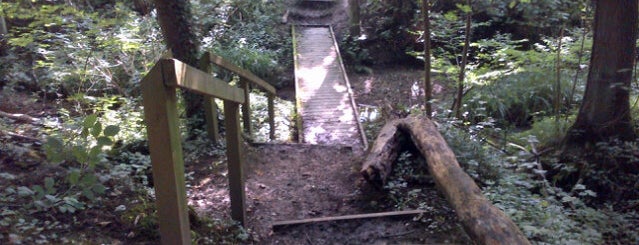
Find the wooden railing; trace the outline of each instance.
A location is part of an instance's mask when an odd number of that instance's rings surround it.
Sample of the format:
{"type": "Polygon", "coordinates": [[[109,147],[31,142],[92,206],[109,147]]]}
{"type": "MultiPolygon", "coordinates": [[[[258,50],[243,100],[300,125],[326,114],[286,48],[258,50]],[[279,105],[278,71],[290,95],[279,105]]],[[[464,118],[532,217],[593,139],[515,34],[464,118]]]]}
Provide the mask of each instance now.
{"type": "MultiPolygon", "coordinates": [[[[268,111],[269,137],[271,140],[275,140],[274,105],[274,97],[276,96],[277,92],[275,88],[267,82],[253,74],[251,72],[241,68],[217,55],[206,52],[200,60],[200,69],[208,72],[210,69],[210,64],[214,64],[241,77],[239,86],[243,89],[245,97],[245,101],[242,105],[242,119],[244,132],[251,136],[252,132],[252,129],[250,117],[250,95],[251,84],[266,92],[268,100],[268,111]]],[[[217,106],[213,98],[205,103],[207,130],[209,134],[209,138],[214,142],[217,142],[219,138],[218,124],[216,112],[217,112],[217,106]]]]}
{"type": "MultiPolygon", "coordinates": [[[[178,60],[166,58],[159,60],[141,82],[145,118],[148,136],[155,190],[157,212],[162,244],[191,244],[184,174],[184,163],[178,122],[176,89],[181,88],[207,96],[207,115],[212,118],[217,118],[217,110],[213,98],[222,99],[224,104],[227,149],[228,173],[231,204],[231,218],[245,224],[245,204],[244,157],[241,138],[239,118],[239,105],[243,104],[245,130],[250,129],[249,104],[249,83],[259,86],[269,93],[269,123],[271,127],[271,138],[274,138],[274,125],[273,98],[276,92],[274,88],[258,77],[214,55],[207,55],[208,61],[204,58],[202,67],[207,68],[211,62],[239,75],[242,82],[242,88],[234,87],[204,71],[192,67],[178,60]]],[[[208,128],[210,135],[217,137],[218,128],[211,120],[208,128]]]]}

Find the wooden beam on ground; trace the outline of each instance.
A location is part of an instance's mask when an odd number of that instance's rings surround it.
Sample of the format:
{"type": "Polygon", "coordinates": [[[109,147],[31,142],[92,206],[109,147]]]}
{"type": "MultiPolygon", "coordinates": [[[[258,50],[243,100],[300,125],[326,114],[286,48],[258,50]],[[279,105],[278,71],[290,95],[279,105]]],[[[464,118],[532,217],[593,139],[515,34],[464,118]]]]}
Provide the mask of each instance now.
{"type": "Polygon", "coordinates": [[[211,62],[234,73],[256,85],[257,85],[269,93],[273,94],[277,93],[275,88],[267,82],[253,74],[253,73],[227,61],[222,57],[214,54],[210,54],[211,62]]]}
{"type": "Polygon", "coordinates": [[[427,211],[421,210],[408,210],[406,211],[396,211],[375,213],[348,215],[341,216],[327,217],[313,218],[298,220],[294,220],[280,221],[274,222],[272,226],[274,230],[284,226],[297,225],[311,223],[325,222],[347,220],[360,219],[379,218],[383,217],[400,216],[421,214],[427,211]]]}
{"type": "MultiPolygon", "coordinates": [[[[206,128],[209,139],[215,144],[217,144],[220,138],[219,133],[218,108],[214,98],[213,97],[209,97],[204,99],[204,108],[205,112],[206,128]]],[[[200,69],[206,73],[210,74],[211,70],[210,63],[210,56],[208,52],[201,57],[200,62],[200,69]]]]}
{"type": "Polygon", "coordinates": [[[242,224],[246,224],[245,201],[244,155],[243,152],[239,121],[239,104],[227,101],[224,101],[224,106],[226,133],[227,147],[226,153],[227,158],[229,185],[229,189],[231,204],[231,217],[242,224]]]}
{"type": "Polygon", "coordinates": [[[149,149],[151,158],[156,200],[157,214],[162,244],[191,244],[184,174],[184,167],[181,141],[178,123],[177,101],[175,88],[166,86],[165,83],[174,83],[175,81],[163,81],[163,64],[157,63],[141,83],[145,120],[147,127],[149,149]]]}
{"type": "Polygon", "coordinates": [[[241,89],[231,86],[225,82],[215,77],[187,64],[175,59],[162,59],[157,63],[162,64],[166,85],[188,89],[193,92],[239,103],[244,103],[245,99],[244,93],[241,89]]]}
{"type": "Polygon", "coordinates": [[[427,162],[429,172],[435,181],[438,188],[444,195],[455,211],[460,222],[473,241],[479,244],[531,244],[512,220],[486,198],[470,176],[460,167],[453,152],[449,147],[433,123],[426,117],[409,117],[392,121],[385,125],[366,158],[361,172],[368,181],[383,181],[392,167],[392,162],[396,161],[396,154],[401,146],[399,138],[402,134],[409,136],[427,162]]]}

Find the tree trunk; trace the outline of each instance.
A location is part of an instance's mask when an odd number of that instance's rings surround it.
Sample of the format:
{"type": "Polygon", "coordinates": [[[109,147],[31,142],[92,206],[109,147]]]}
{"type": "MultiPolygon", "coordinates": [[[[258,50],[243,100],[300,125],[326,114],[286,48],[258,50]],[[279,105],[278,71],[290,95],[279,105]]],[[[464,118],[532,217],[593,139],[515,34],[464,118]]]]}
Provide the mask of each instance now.
{"type": "MultiPolygon", "coordinates": [[[[453,104],[453,110],[455,114],[455,117],[460,118],[461,116],[461,107],[462,101],[464,94],[464,87],[465,71],[468,60],[468,51],[470,43],[471,27],[472,13],[472,9],[466,13],[465,37],[462,55],[462,61],[460,67],[460,71],[458,79],[458,84],[457,95],[453,104]]],[[[469,8],[473,8],[472,7],[470,0],[466,0],[466,4],[469,8]]]]}
{"type": "Polygon", "coordinates": [[[431,69],[431,53],[430,26],[429,12],[430,10],[430,0],[422,0],[422,6],[421,10],[423,18],[424,24],[424,63],[425,74],[424,81],[424,85],[425,105],[426,113],[430,118],[432,115],[432,107],[431,103],[432,97],[431,69]]]}
{"type": "Polygon", "coordinates": [[[616,138],[626,141],[634,140],[636,136],[631,120],[629,100],[629,92],[632,75],[633,60],[635,56],[635,42],[637,34],[638,0],[629,1],[596,1],[594,25],[594,34],[591,58],[585,95],[576,120],[564,142],[565,145],[575,145],[608,140],[612,138],[616,138]]]}
{"type": "Polygon", "coordinates": [[[366,158],[361,172],[368,181],[384,181],[392,169],[392,163],[396,160],[400,139],[403,133],[408,134],[428,163],[428,169],[440,190],[454,209],[465,230],[473,240],[479,244],[530,244],[518,227],[500,210],[494,206],[482,194],[479,188],[470,177],[460,167],[454,154],[431,121],[427,118],[418,118],[412,117],[393,121],[385,125],[366,158]]]}
{"type": "Polygon", "coordinates": [[[360,36],[360,8],[360,4],[359,0],[349,0],[350,18],[350,33],[352,37],[356,37],[360,36]]]}
{"type": "MultiPolygon", "coordinates": [[[[188,0],[154,0],[158,14],[158,20],[168,49],[172,51],[173,57],[194,67],[198,67],[198,52],[199,46],[192,23],[190,7],[188,0]]],[[[186,116],[191,117],[201,112],[203,101],[203,96],[188,92],[184,93],[186,112],[186,116]]]]}
{"type": "Polygon", "coordinates": [[[0,16],[0,35],[4,35],[8,34],[8,31],[4,17],[5,16],[0,16]]]}

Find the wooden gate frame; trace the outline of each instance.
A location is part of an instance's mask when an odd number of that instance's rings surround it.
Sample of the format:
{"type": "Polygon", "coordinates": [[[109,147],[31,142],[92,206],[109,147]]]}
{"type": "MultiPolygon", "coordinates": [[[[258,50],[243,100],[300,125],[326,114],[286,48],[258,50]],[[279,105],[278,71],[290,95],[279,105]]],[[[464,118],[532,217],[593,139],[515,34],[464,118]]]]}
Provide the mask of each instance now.
{"type": "Polygon", "coordinates": [[[245,201],[244,156],[242,146],[239,118],[239,105],[246,102],[245,90],[233,87],[209,74],[190,66],[176,59],[161,59],[144,78],[141,83],[144,111],[151,157],[158,219],[162,244],[191,244],[184,172],[184,164],[178,118],[176,89],[181,88],[207,96],[224,100],[224,106],[227,147],[228,174],[231,203],[231,218],[245,224],[245,201]]]}

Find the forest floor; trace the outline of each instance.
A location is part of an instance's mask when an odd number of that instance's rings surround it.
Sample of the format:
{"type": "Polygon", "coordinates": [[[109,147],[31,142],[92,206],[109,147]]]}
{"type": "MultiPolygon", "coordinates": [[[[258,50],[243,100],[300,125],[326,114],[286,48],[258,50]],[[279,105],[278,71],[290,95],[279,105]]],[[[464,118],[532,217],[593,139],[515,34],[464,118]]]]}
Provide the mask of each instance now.
{"type": "MultiPolygon", "coordinates": [[[[450,244],[465,244],[469,243],[448,204],[432,183],[409,183],[418,193],[397,193],[393,196],[386,190],[377,190],[368,185],[358,173],[363,155],[361,151],[342,146],[329,146],[285,143],[281,144],[246,144],[248,153],[246,189],[248,221],[245,227],[248,238],[244,243],[259,244],[383,244],[389,243],[450,244]],[[277,221],[415,209],[429,210],[420,215],[324,222],[284,227],[273,232],[272,223],[277,221]],[[411,198],[420,200],[419,205],[409,202],[411,198]],[[397,200],[397,195],[405,195],[405,199],[397,200]]],[[[35,243],[47,241],[105,243],[157,243],[152,225],[149,230],[139,230],[143,218],[149,216],[148,210],[138,208],[122,213],[117,207],[141,207],[140,192],[120,187],[122,180],[111,179],[105,182],[108,191],[98,204],[72,214],[57,212],[34,212],[27,217],[21,218],[21,222],[50,225],[42,229],[27,229],[28,224],[15,224],[0,227],[3,240],[9,243],[35,243]]],[[[25,139],[5,134],[0,137],[3,144],[24,145],[24,154],[0,154],[0,172],[8,174],[0,177],[0,187],[4,189],[41,183],[44,178],[65,179],[68,166],[47,164],[42,152],[39,127],[25,120],[11,120],[3,118],[12,129],[4,132],[18,132],[25,139]]],[[[225,159],[221,153],[210,157],[200,158],[186,163],[188,201],[199,216],[214,220],[230,220],[230,205],[225,159]]],[[[403,68],[378,68],[370,75],[351,74],[352,85],[359,104],[377,107],[418,104],[419,97],[404,93],[420,79],[422,71],[403,68]]],[[[0,110],[13,114],[24,114],[36,118],[53,117],[58,114],[58,107],[71,106],[44,103],[28,94],[3,94],[0,98],[0,110]]],[[[28,205],[34,199],[21,198],[2,205],[28,205]]],[[[201,236],[199,242],[214,241],[219,238],[205,239],[201,236]]]]}
{"type": "MultiPolygon", "coordinates": [[[[248,221],[247,227],[253,235],[252,243],[261,244],[388,244],[407,243],[416,244],[466,244],[470,243],[457,221],[454,213],[433,183],[422,185],[412,183],[418,192],[421,207],[430,211],[420,215],[321,222],[285,227],[273,231],[272,222],[390,211],[421,208],[412,204],[401,205],[391,198],[387,190],[378,190],[369,186],[359,174],[363,154],[358,150],[342,146],[291,144],[255,144],[249,147],[249,155],[246,186],[247,190],[248,221]]],[[[419,99],[398,91],[409,91],[414,82],[419,82],[421,71],[402,68],[382,68],[370,75],[351,75],[352,83],[358,102],[371,106],[377,106],[384,103],[408,104],[419,99]]],[[[199,212],[209,216],[229,218],[230,203],[227,191],[226,168],[220,164],[212,176],[203,169],[188,169],[195,174],[189,201],[199,212]]],[[[403,193],[408,200],[410,194],[403,193]]],[[[209,165],[199,165],[203,168],[209,165]]]]}
{"type": "MultiPolygon", "coordinates": [[[[363,153],[359,150],[343,146],[309,145],[288,143],[278,144],[258,144],[246,144],[248,155],[246,174],[247,221],[243,237],[238,239],[237,228],[230,224],[230,203],[226,163],[222,149],[211,149],[217,153],[185,162],[187,177],[187,196],[189,204],[202,220],[218,220],[203,228],[192,219],[192,228],[201,231],[194,241],[203,243],[291,244],[470,244],[453,211],[431,181],[406,181],[404,188],[378,190],[368,185],[359,174],[363,153]],[[428,210],[420,215],[388,217],[322,222],[283,227],[274,231],[271,226],[278,221],[415,209],[428,210]]],[[[0,243],[21,244],[60,242],[64,243],[119,244],[139,243],[154,244],[158,242],[157,226],[152,222],[144,223],[152,219],[152,199],[139,191],[124,187],[123,179],[110,179],[103,182],[108,190],[97,203],[73,214],[58,212],[34,211],[23,217],[3,211],[0,222],[0,243]]],[[[20,93],[10,94],[5,92],[0,93],[0,110],[13,115],[24,114],[26,119],[0,117],[3,132],[14,132],[14,135],[0,134],[0,143],[20,149],[0,149],[0,188],[6,190],[40,184],[47,176],[60,180],[66,179],[69,166],[48,164],[42,149],[43,126],[29,119],[59,117],[59,109],[73,107],[71,103],[46,101],[32,94],[20,93]]],[[[372,145],[377,129],[384,121],[407,115],[408,109],[424,101],[419,89],[423,74],[422,70],[397,66],[391,67],[373,67],[371,74],[349,74],[357,104],[371,123],[367,129],[368,140],[372,145]]],[[[0,198],[1,204],[15,207],[31,205],[34,199],[24,196],[13,199],[5,191],[0,198]]],[[[346,6],[341,6],[333,17],[336,30],[345,28],[346,6]]],[[[448,93],[444,86],[434,83],[435,98],[443,99],[448,93]]],[[[395,178],[411,178],[396,172],[395,178]]],[[[290,92],[283,97],[295,98],[290,92]]]]}

